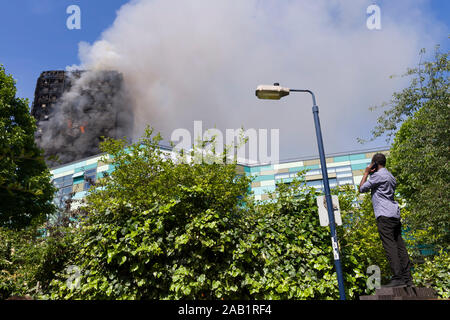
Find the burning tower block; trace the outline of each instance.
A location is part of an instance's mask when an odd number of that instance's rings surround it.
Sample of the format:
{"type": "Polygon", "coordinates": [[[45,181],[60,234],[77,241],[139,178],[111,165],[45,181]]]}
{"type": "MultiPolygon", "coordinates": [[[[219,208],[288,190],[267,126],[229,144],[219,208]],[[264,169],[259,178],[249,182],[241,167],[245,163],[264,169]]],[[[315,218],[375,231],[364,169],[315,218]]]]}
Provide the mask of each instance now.
{"type": "Polygon", "coordinates": [[[121,74],[115,71],[45,71],[38,77],[35,93],[35,97],[31,112],[37,121],[36,141],[39,147],[43,149],[47,163],[51,166],[59,165],[74,161],[100,153],[99,144],[104,136],[117,139],[125,136],[129,137],[132,132],[134,119],[130,102],[123,87],[123,78],[121,74]]]}

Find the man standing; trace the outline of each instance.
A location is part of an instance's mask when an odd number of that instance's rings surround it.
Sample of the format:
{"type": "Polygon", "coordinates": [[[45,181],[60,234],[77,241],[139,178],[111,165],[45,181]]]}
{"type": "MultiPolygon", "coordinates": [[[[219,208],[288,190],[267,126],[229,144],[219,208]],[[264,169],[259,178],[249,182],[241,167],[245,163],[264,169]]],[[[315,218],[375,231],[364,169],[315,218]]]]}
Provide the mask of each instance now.
{"type": "Polygon", "coordinates": [[[372,162],[366,169],[360,184],[359,190],[362,194],[371,190],[372,203],[376,219],[379,234],[389,262],[393,275],[390,282],[383,287],[401,287],[413,285],[411,273],[410,274],[411,263],[403,240],[401,234],[400,209],[398,204],[394,199],[394,194],[396,186],[396,180],[390,172],[385,168],[386,158],[383,154],[377,153],[372,157],[372,162]],[[371,179],[367,180],[369,174],[371,179]]]}

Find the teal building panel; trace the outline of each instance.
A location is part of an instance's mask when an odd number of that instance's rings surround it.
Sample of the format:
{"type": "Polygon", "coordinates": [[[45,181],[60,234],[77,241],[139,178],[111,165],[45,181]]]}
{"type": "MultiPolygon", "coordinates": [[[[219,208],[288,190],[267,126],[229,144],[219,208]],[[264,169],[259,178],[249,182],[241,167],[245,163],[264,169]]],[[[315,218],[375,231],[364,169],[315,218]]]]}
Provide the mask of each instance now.
{"type": "Polygon", "coordinates": [[[362,170],[366,168],[368,164],[366,163],[363,163],[359,164],[354,164],[354,165],[352,164],[351,166],[352,170],[362,170]]]}
{"type": "Polygon", "coordinates": [[[249,172],[252,173],[256,173],[260,172],[260,167],[249,167],[249,172]]]}
{"type": "Polygon", "coordinates": [[[82,166],[75,169],[75,173],[79,172],[83,172],[88,170],[93,169],[97,167],[97,163],[92,163],[94,164],[86,165],[82,166]]]}
{"type": "Polygon", "coordinates": [[[282,179],[278,179],[277,178],[276,183],[288,183],[292,182],[294,178],[284,178],[282,179]]]}
{"type": "Polygon", "coordinates": [[[273,174],[271,175],[261,175],[255,176],[253,180],[251,181],[255,182],[271,180],[275,180],[275,178],[273,174]]]}
{"type": "Polygon", "coordinates": [[[86,197],[87,193],[87,191],[83,191],[75,193],[75,196],[74,194],[73,199],[81,199],[85,197],[86,197]]]}
{"type": "Polygon", "coordinates": [[[52,174],[55,175],[63,173],[68,171],[76,169],[75,168],[75,164],[71,164],[73,165],[70,165],[62,167],[52,170],[52,174]]]}
{"type": "Polygon", "coordinates": [[[371,159],[367,158],[364,159],[356,160],[352,160],[350,161],[351,165],[364,164],[368,165],[371,161],[371,159]]]}
{"type": "Polygon", "coordinates": [[[103,178],[106,173],[107,175],[107,171],[101,171],[103,172],[98,172],[96,176],[97,179],[99,179],[103,178]]]}
{"type": "Polygon", "coordinates": [[[334,162],[343,162],[348,161],[350,160],[348,155],[344,155],[346,156],[342,156],[334,157],[334,162]]]}
{"type": "Polygon", "coordinates": [[[274,186],[264,186],[262,187],[258,187],[252,188],[252,190],[254,193],[254,195],[259,195],[269,193],[275,191],[276,187],[274,186]]]}
{"type": "Polygon", "coordinates": [[[263,166],[259,166],[259,170],[262,171],[269,171],[274,169],[273,165],[265,165],[263,166]]]}
{"type": "Polygon", "coordinates": [[[73,179],[73,184],[79,184],[84,182],[84,176],[79,176],[81,177],[77,177],[73,179]]]}
{"type": "Polygon", "coordinates": [[[349,160],[355,160],[366,159],[365,153],[363,154],[359,154],[349,155],[349,160]]]}
{"type": "Polygon", "coordinates": [[[306,170],[306,171],[315,169],[319,169],[320,167],[320,165],[316,164],[318,165],[312,165],[299,167],[289,168],[289,172],[296,172],[306,170]]]}
{"type": "Polygon", "coordinates": [[[87,161],[85,160],[78,162],[74,164],[74,168],[76,169],[84,166],[87,164],[87,161]]]}

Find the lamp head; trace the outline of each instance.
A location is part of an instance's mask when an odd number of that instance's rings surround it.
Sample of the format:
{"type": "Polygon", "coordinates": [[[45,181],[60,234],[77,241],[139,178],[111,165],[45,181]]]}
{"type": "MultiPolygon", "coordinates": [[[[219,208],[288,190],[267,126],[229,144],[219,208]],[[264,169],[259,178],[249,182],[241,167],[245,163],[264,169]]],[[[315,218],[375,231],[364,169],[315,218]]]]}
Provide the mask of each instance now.
{"type": "Polygon", "coordinates": [[[289,88],[285,88],[280,86],[279,83],[274,83],[274,85],[259,85],[256,90],[255,95],[260,99],[265,99],[278,100],[285,96],[289,95],[290,90],[289,88]]]}

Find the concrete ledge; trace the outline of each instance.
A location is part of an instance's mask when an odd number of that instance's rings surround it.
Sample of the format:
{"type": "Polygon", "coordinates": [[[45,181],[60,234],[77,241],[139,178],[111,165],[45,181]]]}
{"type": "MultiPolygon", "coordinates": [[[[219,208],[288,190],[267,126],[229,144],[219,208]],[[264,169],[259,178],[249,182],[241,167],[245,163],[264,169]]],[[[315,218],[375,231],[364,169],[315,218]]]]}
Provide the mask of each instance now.
{"type": "Polygon", "coordinates": [[[359,297],[360,300],[420,300],[437,299],[436,292],[432,288],[420,287],[396,287],[392,288],[384,288],[376,289],[375,295],[368,295],[359,297]]]}

